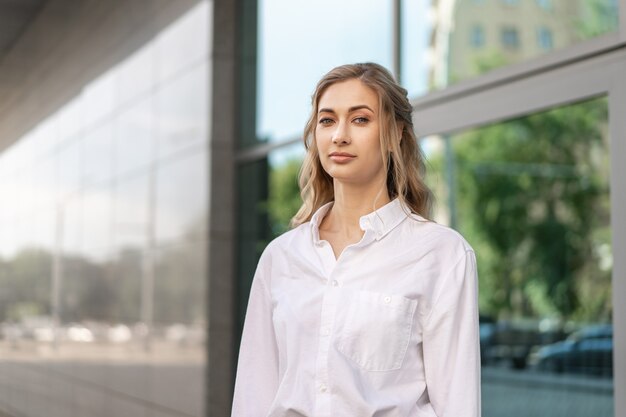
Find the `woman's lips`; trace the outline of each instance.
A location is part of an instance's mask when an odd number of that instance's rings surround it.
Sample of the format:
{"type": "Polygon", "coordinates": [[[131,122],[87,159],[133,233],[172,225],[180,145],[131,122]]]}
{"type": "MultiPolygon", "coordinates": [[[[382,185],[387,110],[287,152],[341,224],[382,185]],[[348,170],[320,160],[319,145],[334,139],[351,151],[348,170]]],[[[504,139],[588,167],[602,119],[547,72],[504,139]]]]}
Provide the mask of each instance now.
{"type": "Polygon", "coordinates": [[[329,157],[333,162],[342,163],[348,162],[355,158],[356,158],[356,156],[352,154],[341,152],[334,152],[329,155],[329,157]]]}

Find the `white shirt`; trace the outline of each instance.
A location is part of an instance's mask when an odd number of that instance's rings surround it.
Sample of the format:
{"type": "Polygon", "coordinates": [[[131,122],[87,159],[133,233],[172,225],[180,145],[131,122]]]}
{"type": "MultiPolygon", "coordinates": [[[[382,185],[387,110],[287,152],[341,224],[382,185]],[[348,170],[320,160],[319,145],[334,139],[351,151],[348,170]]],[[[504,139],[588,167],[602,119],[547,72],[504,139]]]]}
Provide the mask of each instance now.
{"type": "Polygon", "coordinates": [[[322,417],[415,416],[480,417],[480,372],[476,266],[474,251],[457,232],[415,215],[408,216],[397,199],[359,220],[365,234],[357,244],[349,245],[336,260],[329,242],[319,239],[319,224],[333,203],[326,204],[307,222],[272,241],[261,256],[252,285],[240,349],[232,417],[291,416],[322,417]]]}

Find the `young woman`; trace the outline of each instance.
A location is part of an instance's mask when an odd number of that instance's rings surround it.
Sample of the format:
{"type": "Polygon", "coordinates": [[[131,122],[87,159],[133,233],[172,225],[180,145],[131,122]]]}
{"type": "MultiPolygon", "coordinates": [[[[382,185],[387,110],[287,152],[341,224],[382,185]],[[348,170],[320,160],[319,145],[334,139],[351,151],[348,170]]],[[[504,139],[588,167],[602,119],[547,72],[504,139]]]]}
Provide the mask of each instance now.
{"type": "Polygon", "coordinates": [[[399,416],[480,417],[480,370],[475,252],[457,232],[427,220],[431,195],[423,180],[424,163],[413,132],[412,109],[404,90],[381,65],[368,63],[339,66],[320,79],[312,99],[313,111],[305,129],[306,156],[300,176],[303,204],[293,220],[294,228],[269,244],[261,257],[252,285],[240,351],[233,407],[233,417],[330,416],[336,417],[399,416]]]}

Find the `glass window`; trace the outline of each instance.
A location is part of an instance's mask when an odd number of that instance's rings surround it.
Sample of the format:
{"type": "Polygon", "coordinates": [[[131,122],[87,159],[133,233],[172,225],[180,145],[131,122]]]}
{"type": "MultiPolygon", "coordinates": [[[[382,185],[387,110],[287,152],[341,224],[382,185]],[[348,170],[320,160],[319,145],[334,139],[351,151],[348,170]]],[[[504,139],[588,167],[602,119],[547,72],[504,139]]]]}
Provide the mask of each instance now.
{"type": "Polygon", "coordinates": [[[207,185],[197,179],[207,178],[207,157],[205,152],[192,152],[165,163],[159,164],[157,176],[156,203],[156,238],[159,245],[204,240],[206,231],[207,191],[207,185]]]}
{"type": "Polygon", "coordinates": [[[55,126],[56,132],[52,133],[58,135],[59,144],[68,140],[72,140],[74,135],[78,133],[84,126],[84,118],[83,116],[85,107],[82,100],[82,94],[74,98],[55,114],[55,126]]]}
{"type": "MultiPolygon", "coordinates": [[[[0,364],[2,381],[12,381],[0,386],[0,414],[9,409],[14,415],[97,416],[172,415],[201,416],[206,414],[204,384],[206,353],[206,228],[208,179],[206,151],[210,68],[208,50],[211,21],[209,1],[199,1],[185,13],[182,5],[159,9],[158,16],[136,4],[123,6],[147,13],[136,28],[138,33],[172,18],[173,23],[145,45],[118,45],[102,51],[103,56],[125,57],[131,47],[138,49],[88,84],[74,97],[0,154],[0,364]],[[182,380],[190,387],[182,392],[170,389],[182,380]],[[182,16],[167,16],[169,9],[182,16]]],[[[119,14],[118,5],[108,4],[101,11],[119,14]]]]}
{"type": "Polygon", "coordinates": [[[614,0],[582,0],[578,1],[562,0],[494,0],[486,1],[464,0],[431,2],[427,0],[403,0],[402,5],[402,81],[411,96],[421,95],[488,72],[494,69],[529,60],[554,51],[578,44],[586,40],[618,31],[619,2],[614,0]],[[476,26],[482,26],[485,44],[482,48],[476,47],[480,38],[476,26]],[[546,28],[540,36],[537,32],[537,27],[546,28]]]}
{"type": "Polygon", "coordinates": [[[431,182],[439,201],[448,202],[438,209],[436,219],[448,222],[460,230],[477,252],[480,285],[480,334],[484,417],[541,415],[579,417],[592,415],[613,416],[612,273],[613,256],[611,246],[607,98],[600,98],[440,138],[429,138],[430,144],[426,149],[433,174],[441,180],[431,182]]]}
{"type": "Polygon", "coordinates": [[[100,76],[86,87],[83,92],[83,100],[85,104],[84,110],[85,126],[88,126],[101,120],[105,117],[110,115],[115,110],[116,92],[116,72],[112,71],[100,76]]]}
{"type": "Polygon", "coordinates": [[[538,46],[543,49],[548,50],[553,49],[553,44],[552,31],[548,28],[544,27],[540,27],[537,31],[537,38],[538,46]]]}
{"type": "Polygon", "coordinates": [[[156,51],[155,44],[150,42],[118,65],[114,72],[117,90],[115,96],[117,105],[123,105],[130,101],[140,99],[148,93],[155,81],[154,69],[156,62],[156,51]]]}
{"type": "Polygon", "coordinates": [[[518,49],[520,45],[519,33],[517,28],[511,27],[503,27],[500,31],[501,42],[503,47],[507,49],[518,49]]]}
{"type": "Polygon", "coordinates": [[[297,179],[300,166],[304,156],[304,146],[301,142],[272,151],[266,158],[240,165],[238,169],[238,195],[237,218],[238,230],[237,243],[238,275],[240,292],[238,305],[239,325],[242,326],[251,282],[260,254],[268,243],[274,238],[290,228],[290,221],[301,205],[300,192],[297,179]]]}
{"type": "Polygon", "coordinates": [[[484,46],[485,44],[485,37],[484,28],[480,25],[473,25],[471,31],[470,38],[470,42],[472,46],[476,48],[480,48],[484,46]]]}
{"type": "Polygon", "coordinates": [[[57,159],[57,190],[60,198],[66,198],[71,194],[77,192],[81,184],[80,170],[81,164],[81,153],[82,143],[79,139],[74,141],[67,143],[58,150],[57,159]]]}
{"type": "Polygon", "coordinates": [[[201,1],[179,19],[159,34],[156,39],[157,60],[157,76],[160,83],[176,75],[179,71],[184,70],[207,59],[207,55],[209,51],[211,9],[209,1],[201,1]]]}
{"type": "Polygon", "coordinates": [[[291,219],[296,213],[302,204],[298,182],[298,176],[301,165],[305,155],[304,145],[300,143],[295,144],[275,151],[269,154],[269,187],[267,201],[265,207],[268,213],[269,220],[271,227],[272,237],[275,237],[290,229],[290,223],[291,219]]]}
{"type": "Polygon", "coordinates": [[[247,138],[244,147],[260,142],[285,140],[300,136],[310,110],[310,97],[319,78],[330,69],[340,64],[368,61],[377,62],[390,68],[392,60],[392,18],[391,1],[369,2],[366,8],[359,0],[340,1],[322,0],[312,3],[302,3],[285,0],[266,0],[259,2],[258,15],[258,95],[256,141],[247,138]]]}
{"type": "Polygon", "coordinates": [[[157,155],[160,160],[186,148],[206,142],[208,136],[207,127],[208,103],[207,94],[209,73],[207,64],[195,65],[191,70],[168,82],[163,84],[160,90],[156,93],[157,133],[157,155]]]}
{"type": "Polygon", "coordinates": [[[552,10],[552,1],[550,0],[536,0],[537,5],[543,9],[548,10],[552,10]]]}
{"type": "Polygon", "coordinates": [[[113,193],[113,227],[112,227],[114,243],[117,252],[128,248],[144,248],[147,243],[148,235],[151,225],[148,224],[149,218],[148,208],[150,195],[149,190],[149,184],[150,180],[149,173],[143,171],[141,174],[116,182],[113,193]]]}
{"type": "Polygon", "coordinates": [[[91,186],[95,184],[101,184],[112,179],[113,173],[114,158],[113,157],[113,131],[111,123],[107,123],[97,126],[91,130],[86,132],[83,141],[83,155],[82,172],[83,184],[86,186],[91,186]]]}
{"type": "Polygon", "coordinates": [[[87,189],[83,193],[83,206],[82,249],[81,253],[89,258],[101,261],[108,259],[112,244],[112,196],[111,189],[108,185],[107,187],[95,187],[87,189]]]}
{"type": "Polygon", "coordinates": [[[119,176],[127,174],[134,171],[144,169],[153,159],[155,136],[154,97],[149,96],[129,107],[116,117],[114,128],[114,138],[115,149],[114,153],[115,163],[115,173],[119,176]]]}
{"type": "Polygon", "coordinates": [[[56,211],[58,218],[55,228],[55,236],[58,232],[60,247],[63,253],[74,255],[80,254],[82,247],[82,239],[83,235],[82,231],[83,223],[83,201],[80,195],[74,195],[59,205],[56,211]]]}

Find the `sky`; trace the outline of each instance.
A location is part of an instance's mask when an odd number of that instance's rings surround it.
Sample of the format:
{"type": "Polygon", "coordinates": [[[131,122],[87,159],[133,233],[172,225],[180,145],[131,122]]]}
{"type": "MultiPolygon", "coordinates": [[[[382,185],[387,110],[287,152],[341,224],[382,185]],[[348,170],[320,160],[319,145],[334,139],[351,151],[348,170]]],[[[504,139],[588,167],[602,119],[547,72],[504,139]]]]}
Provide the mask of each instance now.
{"type": "MultiPolygon", "coordinates": [[[[368,0],[317,0],[313,2],[306,2],[287,0],[260,0],[259,5],[259,17],[257,99],[258,116],[257,136],[272,141],[278,141],[300,136],[310,109],[310,98],[317,82],[327,71],[340,64],[368,61],[373,61],[391,69],[392,59],[392,1],[368,0]]],[[[415,97],[426,92],[426,53],[430,26],[427,22],[429,0],[404,0],[403,5],[403,29],[404,54],[403,73],[408,76],[401,82],[409,91],[409,97],[415,97]]]]}

